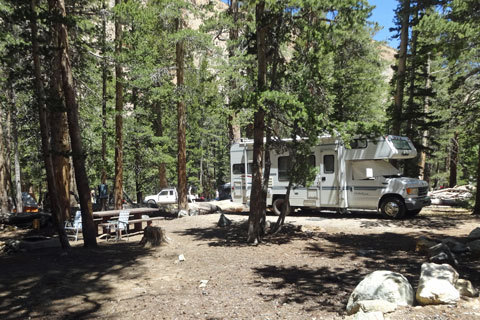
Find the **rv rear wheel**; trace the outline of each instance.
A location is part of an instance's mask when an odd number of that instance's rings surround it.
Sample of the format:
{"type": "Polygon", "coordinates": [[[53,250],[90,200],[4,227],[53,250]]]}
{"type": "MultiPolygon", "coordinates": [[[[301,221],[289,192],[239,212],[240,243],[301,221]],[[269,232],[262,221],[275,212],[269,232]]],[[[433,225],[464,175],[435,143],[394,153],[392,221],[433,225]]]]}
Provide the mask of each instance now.
{"type": "Polygon", "coordinates": [[[390,219],[401,219],[405,215],[406,209],[404,202],[399,198],[397,197],[386,197],[382,202],[380,206],[381,212],[384,217],[390,219]]]}
{"type": "Polygon", "coordinates": [[[278,216],[282,213],[281,212],[284,202],[284,199],[282,198],[279,198],[275,199],[272,205],[274,214],[278,216]]]}

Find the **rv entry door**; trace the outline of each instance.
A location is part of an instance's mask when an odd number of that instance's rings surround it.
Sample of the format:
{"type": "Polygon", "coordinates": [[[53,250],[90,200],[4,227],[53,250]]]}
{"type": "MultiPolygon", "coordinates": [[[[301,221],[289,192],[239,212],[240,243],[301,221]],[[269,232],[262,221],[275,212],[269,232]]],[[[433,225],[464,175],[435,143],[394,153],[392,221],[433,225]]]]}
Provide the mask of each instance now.
{"type": "Polygon", "coordinates": [[[336,207],[338,204],[338,193],[339,191],[337,178],[338,164],[336,151],[331,151],[324,151],[320,153],[320,166],[319,181],[321,193],[320,199],[321,199],[320,207],[336,207]]]}

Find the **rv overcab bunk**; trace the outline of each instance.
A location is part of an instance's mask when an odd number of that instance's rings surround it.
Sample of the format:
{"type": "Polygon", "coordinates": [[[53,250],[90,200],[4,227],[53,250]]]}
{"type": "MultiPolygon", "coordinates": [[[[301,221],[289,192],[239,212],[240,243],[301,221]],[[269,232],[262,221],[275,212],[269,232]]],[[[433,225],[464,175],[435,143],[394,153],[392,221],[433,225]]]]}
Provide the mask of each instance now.
{"type": "MultiPolygon", "coordinates": [[[[290,203],[293,208],[314,208],[320,210],[336,210],[340,211],[355,210],[376,210],[381,212],[384,217],[398,219],[407,216],[416,216],[422,208],[431,204],[431,199],[427,196],[428,190],[428,183],[419,179],[403,177],[397,168],[390,164],[389,159],[407,159],[414,158],[418,152],[407,137],[389,135],[385,137],[353,139],[348,149],[340,138],[329,136],[321,137],[317,146],[312,149],[311,162],[317,169],[317,174],[315,180],[311,186],[297,187],[290,192],[290,203]]],[[[243,140],[231,146],[231,177],[232,201],[247,204],[250,200],[252,174],[253,140],[243,140]]],[[[271,151],[271,168],[267,198],[267,206],[272,207],[275,213],[279,215],[288,184],[290,159],[288,153],[278,153],[271,151]]]]}

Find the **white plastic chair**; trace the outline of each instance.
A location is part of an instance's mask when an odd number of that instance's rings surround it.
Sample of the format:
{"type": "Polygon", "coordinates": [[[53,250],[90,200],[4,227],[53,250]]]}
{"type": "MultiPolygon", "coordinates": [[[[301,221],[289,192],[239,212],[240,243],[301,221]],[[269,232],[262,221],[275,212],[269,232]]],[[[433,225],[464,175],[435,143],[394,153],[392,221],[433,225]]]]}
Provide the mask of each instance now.
{"type": "Polygon", "coordinates": [[[127,237],[127,241],[128,239],[128,224],[130,212],[123,210],[119,212],[118,220],[112,220],[108,221],[109,225],[108,226],[108,231],[110,235],[111,227],[115,228],[114,229],[114,231],[117,235],[116,239],[117,241],[121,238],[121,234],[124,230],[127,237]]]}
{"type": "Polygon", "coordinates": [[[64,226],[65,230],[67,233],[67,237],[75,239],[75,241],[78,241],[78,234],[81,229],[82,231],[82,224],[81,211],[76,211],[75,216],[73,221],[66,221],[64,226]],[[68,233],[71,232],[71,234],[68,233]]]}

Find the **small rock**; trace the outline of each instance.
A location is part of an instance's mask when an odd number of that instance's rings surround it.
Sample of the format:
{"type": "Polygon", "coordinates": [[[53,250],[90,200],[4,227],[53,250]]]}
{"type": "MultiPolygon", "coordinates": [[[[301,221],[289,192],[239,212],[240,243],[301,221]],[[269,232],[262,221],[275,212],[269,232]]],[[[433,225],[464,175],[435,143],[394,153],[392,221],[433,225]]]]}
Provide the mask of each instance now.
{"type": "Polygon", "coordinates": [[[435,263],[441,264],[446,263],[452,265],[457,265],[458,263],[455,256],[451,251],[448,245],[447,245],[443,243],[440,243],[427,249],[428,256],[430,257],[429,261],[435,263]]]}
{"type": "Polygon", "coordinates": [[[446,244],[450,249],[453,253],[461,254],[469,251],[469,248],[464,244],[458,241],[453,238],[449,237],[442,240],[442,243],[446,244]]]}
{"type": "Polygon", "coordinates": [[[466,237],[470,240],[480,240],[480,227],[478,227],[476,228],[470,232],[470,234],[466,237]]]}
{"type": "Polygon", "coordinates": [[[471,297],[475,297],[478,296],[478,290],[475,289],[470,281],[465,279],[458,279],[455,285],[455,287],[459,292],[461,296],[471,297]]]}
{"type": "Polygon", "coordinates": [[[178,257],[178,261],[185,261],[185,258],[183,254],[180,254],[178,257]]]}
{"type": "Polygon", "coordinates": [[[429,248],[434,246],[437,245],[437,242],[429,238],[422,236],[417,240],[415,252],[427,253],[429,248]]]}
{"type": "Polygon", "coordinates": [[[199,211],[195,209],[191,209],[188,211],[188,215],[191,216],[197,216],[199,215],[199,211]]]}
{"type": "Polygon", "coordinates": [[[368,312],[366,313],[362,312],[358,312],[353,319],[356,320],[384,320],[384,316],[383,316],[382,312],[377,311],[375,312],[368,312]]]}
{"type": "Polygon", "coordinates": [[[366,313],[380,311],[378,312],[387,313],[392,312],[396,310],[397,306],[395,303],[393,303],[383,300],[359,300],[361,301],[357,301],[350,313],[357,313],[358,311],[366,313]]]}
{"type": "Polygon", "coordinates": [[[181,217],[187,217],[189,215],[187,210],[182,210],[178,211],[178,215],[179,219],[181,217]]]}
{"type": "Polygon", "coordinates": [[[467,246],[470,250],[474,256],[479,257],[480,257],[480,240],[474,240],[476,241],[469,242],[467,245],[467,246]]]}
{"type": "Polygon", "coordinates": [[[205,288],[208,282],[208,280],[200,280],[200,283],[199,288],[205,288]]]}
{"type": "Polygon", "coordinates": [[[232,224],[232,221],[229,219],[222,213],[217,224],[220,227],[224,227],[228,226],[232,224]]]}

